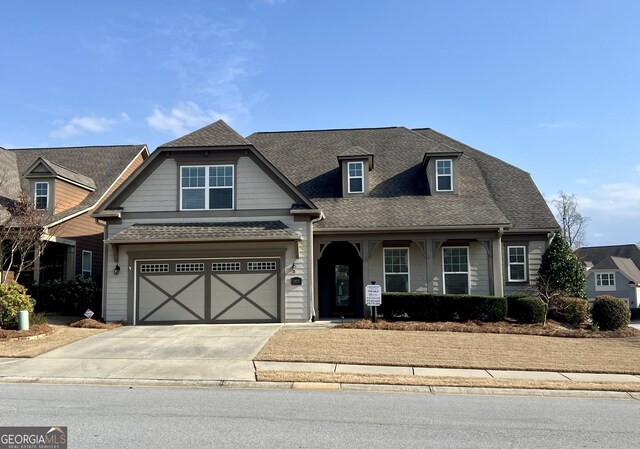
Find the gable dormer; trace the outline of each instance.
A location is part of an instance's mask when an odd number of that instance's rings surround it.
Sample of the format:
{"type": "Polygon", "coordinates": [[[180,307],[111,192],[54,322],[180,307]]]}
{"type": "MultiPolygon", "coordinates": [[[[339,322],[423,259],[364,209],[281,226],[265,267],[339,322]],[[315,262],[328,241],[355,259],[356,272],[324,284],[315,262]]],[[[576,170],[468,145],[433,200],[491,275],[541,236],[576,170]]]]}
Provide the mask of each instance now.
{"type": "Polygon", "coordinates": [[[341,174],[342,197],[357,196],[366,196],[369,192],[369,172],[373,169],[374,163],[373,155],[368,153],[359,146],[353,146],[337,156],[338,162],[340,166],[341,174]]]}
{"type": "Polygon", "coordinates": [[[28,180],[35,208],[39,210],[44,210],[54,213],[62,212],[80,204],[88,195],[97,188],[93,179],[66,168],[40,156],[26,171],[23,176],[28,180]]]}
{"type": "Polygon", "coordinates": [[[463,152],[450,151],[452,152],[441,152],[425,153],[422,164],[422,169],[425,170],[431,195],[452,194],[459,194],[459,172],[460,158],[463,152]]]}

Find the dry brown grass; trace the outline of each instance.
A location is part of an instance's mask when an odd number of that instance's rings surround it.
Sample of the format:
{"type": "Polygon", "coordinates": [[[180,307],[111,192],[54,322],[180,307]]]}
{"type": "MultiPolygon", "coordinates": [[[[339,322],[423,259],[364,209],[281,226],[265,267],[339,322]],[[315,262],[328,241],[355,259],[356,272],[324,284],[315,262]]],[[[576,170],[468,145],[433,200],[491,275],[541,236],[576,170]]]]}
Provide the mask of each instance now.
{"type": "Polygon", "coordinates": [[[69,326],[74,328],[97,329],[109,330],[115,328],[122,327],[123,324],[120,322],[110,322],[106,323],[88,318],[86,318],[69,324],[69,326]]]}
{"type": "Polygon", "coordinates": [[[551,371],[640,374],[640,337],[602,339],[598,338],[566,338],[505,334],[449,332],[425,332],[343,329],[302,329],[282,330],[276,333],[256,356],[256,360],[267,361],[317,362],[401,366],[485,369],[551,371]]]}
{"type": "Polygon", "coordinates": [[[352,374],[309,372],[275,371],[257,371],[257,381],[276,382],[312,382],[335,383],[396,385],[427,386],[498,388],[561,390],[619,391],[626,392],[640,392],[640,385],[632,383],[606,382],[547,381],[523,379],[493,379],[444,377],[400,376],[361,374],[352,374]]]}
{"type": "Polygon", "coordinates": [[[640,336],[640,330],[630,327],[615,331],[592,331],[588,325],[577,327],[566,326],[550,319],[546,325],[538,324],[519,324],[507,321],[491,322],[474,321],[462,322],[432,322],[410,321],[392,321],[378,320],[377,324],[367,320],[360,320],[335,326],[344,329],[367,329],[390,330],[421,331],[439,331],[485,333],[510,334],[548,336],[574,338],[622,338],[640,336]]]}
{"type": "Polygon", "coordinates": [[[50,325],[52,332],[38,338],[30,339],[18,339],[0,340],[0,357],[23,358],[35,357],[42,354],[88,337],[106,331],[99,329],[74,328],[67,326],[50,325]]]}

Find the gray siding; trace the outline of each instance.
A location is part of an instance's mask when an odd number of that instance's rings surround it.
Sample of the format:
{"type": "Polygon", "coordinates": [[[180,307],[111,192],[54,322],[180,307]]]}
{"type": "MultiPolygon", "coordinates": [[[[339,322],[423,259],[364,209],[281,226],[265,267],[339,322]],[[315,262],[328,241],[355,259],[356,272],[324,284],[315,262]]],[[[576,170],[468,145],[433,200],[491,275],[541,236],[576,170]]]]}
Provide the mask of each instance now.
{"type": "Polygon", "coordinates": [[[538,272],[541,263],[541,259],[547,247],[546,241],[540,240],[535,240],[527,242],[504,242],[503,247],[503,262],[504,278],[505,282],[504,287],[504,296],[518,292],[532,292],[537,282],[538,272]],[[527,260],[527,283],[508,283],[508,263],[507,246],[521,246],[526,246],[527,260]]]}
{"type": "Polygon", "coordinates": [[[489,275],[489,261],[488,254],[484,246],[478,242],[472,242],[469,246],[469,293],[475,295],[489,295],[491,291],[489,275]]]}
{"type": "Polygon", "coordinates": [[[172,211],[178,211],[178,194],[177,185],[178,179],[177,166],[174,159],[166,158],[141,184],[122,204],[126,212],[172,211]]]}
{"type": "Polygon", "coordinates": [[[237,209],[241,210],[250,209],[277,209],[290,208],[294,201],[288,194],[283,191],[281,187],[262,170],[253,160],[248,157],[242,157],[238,160],[237,171],[237,190],[236,194],[237,202],[237,209]]]}

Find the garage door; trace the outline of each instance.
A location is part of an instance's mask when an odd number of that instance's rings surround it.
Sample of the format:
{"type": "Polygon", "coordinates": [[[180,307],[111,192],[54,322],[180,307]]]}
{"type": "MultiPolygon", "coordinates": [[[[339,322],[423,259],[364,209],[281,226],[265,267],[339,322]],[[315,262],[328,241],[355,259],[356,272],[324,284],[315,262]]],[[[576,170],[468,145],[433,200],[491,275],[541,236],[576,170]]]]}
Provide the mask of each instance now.
{"type": "Polygon", "coordinates": [[[166,260],[136,261],[136,324],[199,323],[225,323],[280,322],[280,258],[252,258],[247,259],[166,260]]]}

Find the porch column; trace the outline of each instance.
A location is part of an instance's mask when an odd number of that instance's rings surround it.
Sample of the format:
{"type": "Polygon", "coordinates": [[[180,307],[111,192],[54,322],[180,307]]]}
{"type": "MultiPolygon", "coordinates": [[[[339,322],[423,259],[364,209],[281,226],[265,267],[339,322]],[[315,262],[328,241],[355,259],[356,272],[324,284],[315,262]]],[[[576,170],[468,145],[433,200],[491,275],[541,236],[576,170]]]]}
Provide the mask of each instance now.
{"type": "Polygon", "coordinates": [[[67,246],[66,256],[65,263],[65,270],[64,281],[67,281],[73,279],[75,275],[76,261],[76,255],[75,246],[67,246]]]}
{"type": "Polygon", "coordinates": [[[433,284],[434,282],[434,247],[432,238],[427,238],[425,242],[426,262],[427,289],[427,292],[431,294],[435,293],[433,284]]]}
{"type": "Polygon", "coordinates": [[[40,253],[40,255],[35,257],[33,268],[33,276],[34,284],[38,284],[40,281],[40,271],[41,265],[40,267],[41,252],[41,247],[40,243],[36,243],[35,246],[34,251],[36,255],[40,253]]]}
{"type": "Polygon", "coordinates": [[[493,255],[492,259],[493,291],[494,296],[504,296],[503,264],[502,261],[502,239],[501,241],[502,232],[499,231],[496,239],[492,239],[492,251],[493,255]]]}
{"type": "MultiPolygon", "coordinates": [[[[364,240],[361,244],[362,270],[363,277],[362,281],[363,283],[362,287],[363,297],[364,300],[365,294],[364,295],[366,285],[368,285],[371,280],[369,269],[369,261],[370,255],[369,240],[364,240]]],[[[363,316],[367,316],[369,308],[368,308],[363,300],[362,304],[363,310],[363,316]]]]}

